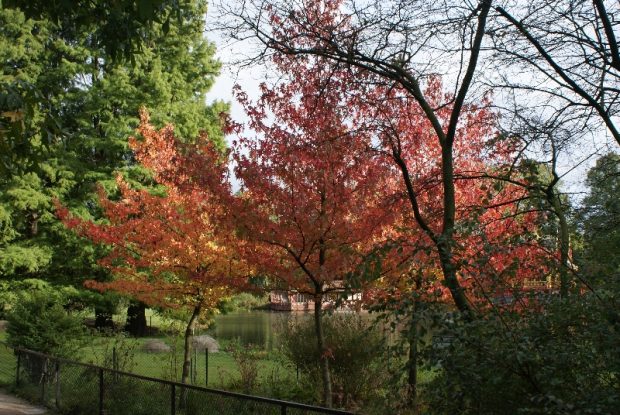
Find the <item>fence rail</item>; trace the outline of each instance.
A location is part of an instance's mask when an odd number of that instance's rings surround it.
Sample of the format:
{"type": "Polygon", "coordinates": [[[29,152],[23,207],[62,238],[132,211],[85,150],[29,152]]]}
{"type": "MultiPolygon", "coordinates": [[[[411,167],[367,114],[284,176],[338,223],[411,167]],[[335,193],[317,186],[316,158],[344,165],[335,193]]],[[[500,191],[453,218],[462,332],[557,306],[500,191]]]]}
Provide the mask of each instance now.
{"type": "Polygon", "coordinates": [[[3,345],[0,355],[0,376],[3,382],[10,384],[22,395],[32,400],[58,409],[61,413],[111,415],[218,415],[310,415],[317,414],[350,415],[350,412],[220,390],[149,377],[52,356],[37,352],[3,345]]]}

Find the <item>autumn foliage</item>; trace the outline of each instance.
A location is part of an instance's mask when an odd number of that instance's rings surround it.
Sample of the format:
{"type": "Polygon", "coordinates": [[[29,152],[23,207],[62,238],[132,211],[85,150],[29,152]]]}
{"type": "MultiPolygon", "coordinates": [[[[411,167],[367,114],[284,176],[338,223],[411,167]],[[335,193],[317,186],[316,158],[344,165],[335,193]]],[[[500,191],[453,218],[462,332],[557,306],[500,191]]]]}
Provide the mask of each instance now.
{"type": "Polygon", "coordinates": [[[329,101],[331,94],[306,91],[300,102],[294,102],[298,91],[290,83],[272,91],[265,88],[259,103],[254,105],[241,93],[240,98],[251,118],[250,126],[258,136],[241,136],[235,146],[236,175],[242,183],[237,220],[252,248],[246,252],[249,260],[260,270],[283,281],[286,287],[312,296],[334,291],[334,281],[343,281],[359,267],[366,256],[381,243],[385,243],[386,231],[392,220],[391,200],[384,197],[391,180],[386,165],[380,157],[373,157],[366,153],[369,136],[361,132],[353,132],[348,129],[335,103],[329,101]],[[268,121],[267,109],[271,112],[276,121],[268,121]]]}
{"type": "MultiPolygon", "coordinates": [[[[476,308],[487,306],[489,300],[508,290],[518,290],[528,280],[539,279],[549,271],[546,262],[549,256],[538,238],[539,212],[529,209],[527,188],[501,180],[504,171],[515,158],[515,148],[509,139],[498,140],[494,113],[489,110],[488,99],[477,105],[466,105],[457,130],[453,151],[453,181],[455,198],[453,207],[445,204],[442,183],[445,172],[442,168],[441,145],[420,105],[397,87],[360,85],[348,91],[345,101],[349,107],[358,108],[355,120],[358,129],[374,131],[378,148],[394,166],[400,181],[398,210],[400,215],[392,226],[398,236],[400,250],[409,250],[411,261],[406,272],[392,274],[392,278],[386,285],[390,287],[389,296],[400,295],[394,288],[401,287],[407,293],[416,287],[409,281],[412,269],[416,275],[424,274],[424,290],[417,293],[430,300],[449,300],[450,294],[442,277],[440,260],[434,248],[444,233],[446,209],[454,209],[454,226],[450,233],[452,237],[452,259],[457,268],[457,278],[471,305],[476,308]]],[[[440,78],[435,77],[428,80],[424,93],[442,123],[447,124],[451,111],[452,94],[445,93],[440,78]]]]}
{"type": "Polygon", "coordinates": [[[92,240],[111,246],[111,252],[99,262],[114,273],[115,279],[110,282],[89,281],[86,286],[100,290],[113,290],[155,306],[191,306],[212,307],[238,284],[239,276],[245,271],[235,251],[234,232],[227,220],[226,206],[231,197],[224,156],[215,149],[206,136],[201,136],[195,144],[181,144],[175,140],[172,125],[158,131],[150,125],[147,113],[142,110],[139,131],[141,139],[133,138],[129,141],[138,162],[152,170],[155,181],[164,187],[158,194],[151,189],[132,189],[121,175],[117,176],[119,200],[111,200],[100,187],[98,199],[108,222],[96,223],[82,220],[69,214],[66,208],[59,207],[58,213],[66,225],[92,240]]]}
{"type": "MultiPolygon", "coordinates": [[[[254,134],[240,136],[234,147],[235,172],[242,184],[236,211],[238,226],[248,245],[244,255],[257,270],[278,280],[283,288],[305,294],[314,302],[315,325],[323,379],[323,402],[329,406],[331,401],[331,387],[328,369],[330,350],[322,335],[321,310],[328,294],[332,293],[331,302],[365,266],[367,259],[386,243],[394,213],[391,199],[385,197],[386,191],[392,184],[389,168],[382,157],[367,152],[371,137],[363,131],[353,131],[346,125],[347,115],[341,108],[337,89],[321,90],[323,72],[305,72],[305,83],[284,83],[274,88],[262,86],[262,95],[257,103],[250,102],[245,94],[239,91],[238,96],[250,118],[249,125],[254,134]]],[[[365,288],[364,284],[358,284],[358,288],[365,288]]]]}
{"type": "MultiPolygon", "coordinates": [[[[303,249],[317,248],[313,241],[320,241],[320,199],[316,184],[328,177],[330,171],[344,167],[343,173],[333,174],[345,186],[329,194],[341,194],[343,199],[334,204],[342,210],[333,214],[347,221],[328,221],[335,245],[341,247],[350,239],[356,261],[368,260],[362,253],[381,252],[382,268],[372,275],[379,280],[365,286],[369,301],[408,296],[414,291],[429,301],[451,301],[438,248],[442,243],[450,246],[450,259],[458,282],[472,308],[486,307],[493,299],[509,291],[518,291],[527,280],[541,280],[548,274],[549,255],[538,238],[539,213],[529,205],[527,189],[501,180],[503,172],[515,158],[515,145],[508,139],[498,139],[495,114],[489,109],[490,98],[486,97],[477,104],[466,104],[455,134],[450,181],[455,195],[453,206],[444,197],[446,173],[442,159],[443,148],[426,114],[418,102],[396,85],[386,84],[367,72],[336,66],[319,58],[275,56],[274,63],[288,81],[271,88],[264,86],[258,103],[251,106],[243,92],[238,95],[251,119],[250,127],[261,135],[261,140],[241,138],[236,150],[237,173],[245,186],[243,196],[246,204],[241,222],[247,224],[249,238],[263,242],[252,261],[273,274],[284,276],[290,286],[311,293],[316,292],[304,261],[313,262],[303,249]],[[413,284],[411,274],[423,276],[421,284],[413,284]],[[454,225],[445,219],[454,216],[454,225]]],[[[440,77],[430,77],[425,84],[423,92],[441,124],[448,125],[454,96],[445,92],[440,77]]],[[[343,249],[338,248],[336,257],[339,268],[326,273],[332,279],[358,279],[364,268],[342,256],[343,249]]]]}

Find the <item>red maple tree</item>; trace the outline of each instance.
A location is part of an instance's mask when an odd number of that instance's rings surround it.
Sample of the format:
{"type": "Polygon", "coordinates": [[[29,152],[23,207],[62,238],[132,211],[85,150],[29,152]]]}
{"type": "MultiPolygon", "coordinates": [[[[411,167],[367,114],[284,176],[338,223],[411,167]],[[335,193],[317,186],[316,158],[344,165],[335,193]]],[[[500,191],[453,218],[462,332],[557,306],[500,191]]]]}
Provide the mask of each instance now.
{"type": "MultiPolygon", "coordinates": [[[[508,140],[497,140],[494,116],[484,101],[479,105],[466,104],[456,135],[453,151],[452,178],[455,196],[454,206],[446,206],[442,183],[445,174],[441,154],[443,150],[427,118],[419,104],[396,87],[373,86],[356,91],[349,89],[346,102],[357,109],[356,127],[375,131],[379,148],[384,150],[400,173],[401,184],[408,193],[401,208],[402,214],[398,228],[401,233],[403,244],[416,252],[418,268],[441,270],[445,266],[436,249],[439,240],[445,232],[445,209],[454,209],[454,224],[450,232],[452,261],[457,268],[456,277],[471,306],[475,308],[488,306],[488,300],[500,291],[520,285],[526,280],[539,277],[546,272],[545,259],[548,255],[537,239],[539,212],[527,210],[529,195],[526,187],[502,181],[500,172],[514,161],[515,154],[513,144],[508,140]]],[[[438,120],[447,122],[451,113],[452,94],[444,93],[440,78],[431,78],[424,92],[430,105],[437,109],[438,120]]],[[[429,289],[435,293],[440,290],[445,297],[451,294],[443,279],[439,277],[429,289]]]]}
{"type": "MultiPolygon", "coordinates": [[[[456,307],[466,315],[474,315],[476,306],[472,301],[470,288],[463,285],[462,229],[466,222],[467,198],[462,196],[464,177],[461,173],[468,171],[465,161],[468,147],[479,150],[496,136],[491,126],[494,116],[485,108],[485,102],[472,99],[471,76],[475,71],[478,55],[471,53],[467,65],[467,76],[457,79],[455,90],[448,95],[436,86],[438,78],[432,75],[432,70],[407,53],[407,43],[400,49],[398,35],[389,28],[382,28],[371,21],[359,21],[341,0],[318,0],[280,8],[264,2],[258,9],[266,14],[259,22],[243,20],[254,34],[271,52],[270,56],[282,72],[294,79],[301,91],[308,73],[319,70],[326,75],[322,86],[324,90],[347,85],[343,93],[344,106],[350,110],[350,126],[356,130],[374,129],[381,150],[388,154],[401,177],[401,188],[407,200],[411,228],[417,228],[416,238],[426,238],[430,243],[441,272],[442,283],[448,290],[456,307]],[[410,139],[409,151],[404,140],[385,140],[387,136],[401,135],[398,129],[405,125],[409,116],[424,140],[410,139]],[[415,168],[417,164],[426,167],[420,173],[415,168]],[[421,149],[418,153],[409,153],[412,147],[421,149]],[[382,112],[396,117],[386,117],[382,112]]],[[[480,212],[497,205],[486,198],[475,202],[480,212]]],[[[517,205],[522,193],[513,187],[514,199],[501,201],[504,206],[517,205]]],[[[493,167],[497,160],[489,159],[474,167],[493,167]]],[[[510,146],[501,146],[495,154],[508,150],[500,159],[510,154],[510,146]]],[[[489,174],[472,171],[470,177],[481,179],[489,174]]],[[[484,181],[491,190],[495,184],[490,180],[474,180],[481,186],[484,181]]],[[[485,149],[476,159],[484,159],[485,149]]],[[[245,10],[239,14],[245,19],[245,10]]]]}
{"type": "MultiPolygon", "coordinates": [[[[265,136],[262,141],[242,140],[243,151],[237,151],[237,174],[245,184],[246,215],[255,215],[245,220],[249,236],[263,245],[255,249],[253,263],[316,295],[323,283],[306,264],[317,264],[318,275],[329,267],[304,249],[320,246],[323,229],[342,233],[332,240],[344,247],[349,237],[354,238],[358,252],[371,251],[389,240],[396,241],[400,252],[388,259],[405,267],[394,267],[371,292],[378,297],[383,296],[410,301],[412,292],[427,302],[460,297],[459,309],[474,310],[489,307],[499,294],[545,272],[544,261],[545,253],[536,239],[537,213],[524,211],[524,202],[529,198],[524,188],[496,180],[496,172],[514,160],[515,153],[510,141],[498,141],[494,115],[486,101],[463,105],[461,120],[456,129],[449,157],[445,157],[446,143],[442,144],[421,105],[396,85],[387,85],[364,71],[338,67],[307,55],[302,58],[276,54],[273,59],[276,66],[290,80],[275,88],[264,87],[258,105],[249,105],[244,94],[239,95],[251,118],[251,127],[265,136]],[[326,227],[321,221],[323,199],[315,183],[330,183],[333,166],[349,166],[354,170],[332,175],[343,178],[343,183],[368,184],[366,193],[356,190],[334,204],[341,208],[350,206],[355,215],[347,213],[342,218],[356,218],[355,224],[335,220],[326,227]],[[379,236],[372,236],[373,218],[382,218],[379,236]],[[372,183],[353,178],[358,175],[366,179],[366,171],[372,171],[372,183]],[[445,198],[446,186],[454,196],[445,198]]],[[[447,126],[452,115],[453,95],[444,92],[439,77],[427,79],[423,94],[440,122],[447,126]]],[[[329,275],[336,278],[352,262],[336,255],[337,265],[329,275]]],[[[321,333],[316,331],[321,345],[321,333]]]]}
{"type": "Polygon", "coordinates": [[[383,196],[392,184],[383,157],[366,154],[371,137],[360,131],[352,131],[346,124],[338,102],[340,97],[336,90],[321,90],[321,79],[326,74],[316,71],[305,73],[304,83],[286,82],[272,89],[262,84],[262,95],[257,103],[251,103],[243,92],[237,93],[250,118],[250,127],[255,134],[240,137],[234,146],[235,172],[241,183],[237,217],[244,236],[249,243],[245,258],[260,272],[278,279],[288,289],[304,294],[313,300],[316,339],[320,357],[324,403],[331,407],[330,350],[322,330],[322,310],[328,295],[339,291],[364,264],[366,259],[386,238],[385,232],[392,219],[391,200],[383,196]]]}

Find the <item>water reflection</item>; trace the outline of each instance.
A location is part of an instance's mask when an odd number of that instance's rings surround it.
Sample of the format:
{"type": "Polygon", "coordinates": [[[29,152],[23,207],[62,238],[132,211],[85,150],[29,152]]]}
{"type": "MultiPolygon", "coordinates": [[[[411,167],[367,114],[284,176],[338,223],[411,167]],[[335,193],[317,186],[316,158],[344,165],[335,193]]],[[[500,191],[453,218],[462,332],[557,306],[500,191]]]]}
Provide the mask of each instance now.
{"type": "Polygon", "coordinates": [[[293,313],[262,311],[254,311],[250,312],[241,312],[215,316],[215,324],[206,332],[219,340],[231,340],[238,339],[242,345],[252,344],[266,350],[272,350],[277,343],[276,334],[278,326],[287,323],[290,319],[305,318],[309,318],[311,314],[301,313],[293,313]]]}
{"type": "MultiPolygon", "coordinates": [[[[233,340],[238,339],[242,345],[247,345],[251,344],[269,351],[278,346],[277,332],[280,326],[287,323],[292,320],[312,318],[312,313],[294,312],[253,311],[249,312],[238,312],[215,316],[215,322],[206,333],[218,340],[233,340]]],[[[370,322],[372,318],[368,313],[361,313],[362,318],[366,319],[370,322]]],[[[387,333],[387,325],[383,328],[387,333]]]]}

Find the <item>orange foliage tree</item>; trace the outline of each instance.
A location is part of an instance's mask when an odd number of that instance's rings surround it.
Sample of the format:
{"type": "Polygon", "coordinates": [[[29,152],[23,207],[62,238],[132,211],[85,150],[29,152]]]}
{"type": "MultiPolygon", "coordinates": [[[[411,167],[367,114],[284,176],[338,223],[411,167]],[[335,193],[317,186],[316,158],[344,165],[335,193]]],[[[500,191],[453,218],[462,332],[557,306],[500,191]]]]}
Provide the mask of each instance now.
{"type": "MultiPolygon", "coordinates": [[[[500,180],[502,171],[514,164],[517,153],[509,140],[499,140],[494,117],[484,99],[479,105],[465,104],[455,135],[450,168],[446,169],[442,154],[444,150],[420,104],[397,87],[358,82],[355,87],[349,88],[343,100],[349,108],[357,108],[353,124],[356,128],[374,132],[376,148],[390,159],[398,173],[405,196],[401,198],[400,215],[395,223],[401,249],[409,251],[410,265],[403,272],[389,274],[373,291],[378,308],[387,310],[390,317],[402,320],[402,335],[408,342],[407,380],[411,400],[416,396],[417,347],[419,336],[419,315],[425,304],[432,302],[453,302],[461,309],[455,295],[455,288],[467,304],[467,309],[480,314],[505,302],[502,307],[519,307],[525,305],[518,294],[529,279],[540,279],[550,272],[547,266],[549,256],[539,238],[539,212],[532,208],[526,187],[500,180]],[[449,172],[451,176],[452,203],[446,203],[444,183],[449,172]],[[449,264],[439,247],[447,241],[450,248],[449,264]],[[456,286],[446,279],[448,265],[453,268],[456,286]],[[450,222],[446,221],[447,209],[451,218],[450,222]]],[[[445,125],[451,116],[454,97],[444,92],[439,77],[428,78],[424,91],[427,102],[434,108],[438,120],[445,125]]]]}
{"type": "MultiPolygon", "coordinates": [[[[441,269],[441,282],[448,290],[455,306],[467,316],[475,316],[477,305],[472,303],[470,286],[463,286],[463,248],[464,227],[470,216],[465,213],[467,200],[461,192],[465,178],[460,173],[468,171],[466,154],[473,154],[467,149],[479,150],[496,137],[492,115],[470,87],[478,62],[479,53],[471,53],[463,63],[452,92],[446,95],[437,85],[437,78],[428,62],[417,60],[419,50],[401,41],[396,17],[396,26],[382,27],[383,20],[366,20],[366,8],[352,10],[341,0],[319,0],[311,2],[291,3],[277,7],[268,1],[231,11],[243,20],[238,28],[246,29],[270,51],[260,57],[270,57],[286,75],[294,78],[298,88],[303,89],[307,74],[318,69],[326,75],[322,89],[329,90],[335,85],[344,84],[348,86],[343,95],[344,107],[350,111],[349,127],[356,130],[375,129],[379,150],[385,152],[401,176],[401,188],[407,200],[409,218],[416,235],[431,242],[433,252],[431,256],[441,269]],[[385,140],[404,133],[398,129],[407,124],[408,116],[416,127],[411,132],[408,147],[403,140],[385,140]],[[412,146],[419,148],[421,152],[408,154],[412,146]],[[250,17],[254,11],[260,14],[260,19],[250,17]],[[414,168],[416,164],[425,166],[420,172],[414,168]]],[[[476,155],[475,160],[482,161],[476,168],[485,167],[487,171],[499,162],[518,155],[507,145],[499,145],[492,157],[485,156],[486,149],[476,155]],[[500,160],[492,159],[499,154],[500,160]]],[[[491,3],[483,2],[471,40],[478,47],[484,35],[484,22],[491,3]]],[[[518,206],[523,192],[513,187],[514,198],[504,198],[501,204],[518,206]]],[[[482,180],[486,174],[467,173],[481,187],[484,181],[491,190],[495,184],[492,180],[482,180]]],[[[479,199],[476,203],[479,212],[497,205],[490,199],[479,199]]],[[[421,40],[422,48],[432,46],[421,40]]]]}
{"type": "Polygon", "coordinates": [[[138,161],[153,172],[154,180],[163,187],[163,195],[144,189],[132,189],[119,174],[117,180],[120,196],[119,200],[110,200],[103,189],[99,189],[100,201],[107,223],[95,223],[72,216],[66,208],[59,206],[58,213],[65,225],[93,241],[109,245],[112,250],[99,262],[113,272],[115,279],[110,282],[87,281],[87,287],[99,290],[112,290],[154,306],[190,308],[192,314],[186,326],[182,382],[187,382],[189,376],[191,349],[190,337],[197,319],[203,311],[213,308],[219,300],[228,295],[242,282],[245,270],[236,253],[237,244],[226,207],[232,197],[227,178],[227,168],[224,156],[215,149],[205,135],[199,137],[193,145],[176,142],[170,125],[158,131],[150,125],[147,113],[143,109],[138,130],[143,139],[130,138],[130,144],[138,161]]]}

